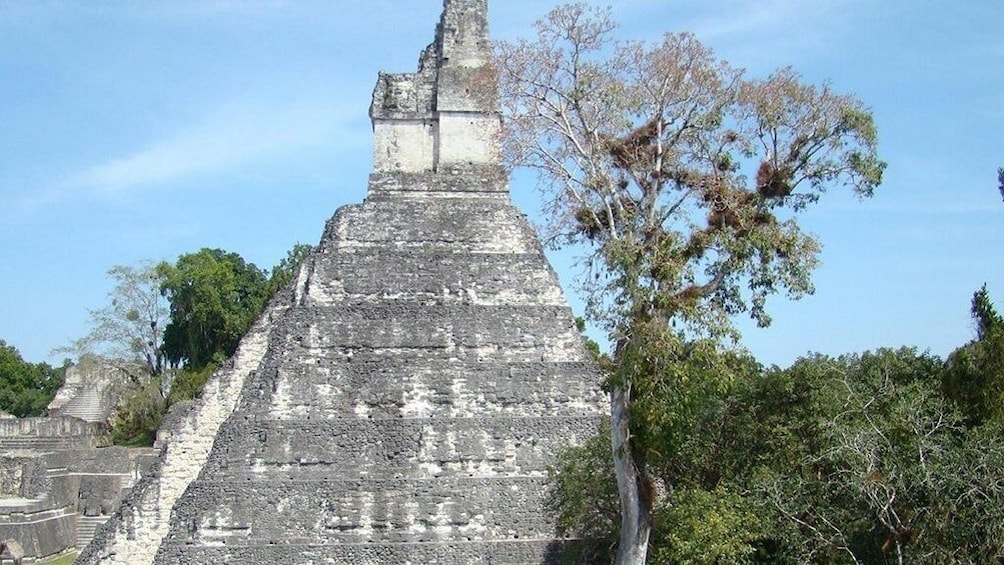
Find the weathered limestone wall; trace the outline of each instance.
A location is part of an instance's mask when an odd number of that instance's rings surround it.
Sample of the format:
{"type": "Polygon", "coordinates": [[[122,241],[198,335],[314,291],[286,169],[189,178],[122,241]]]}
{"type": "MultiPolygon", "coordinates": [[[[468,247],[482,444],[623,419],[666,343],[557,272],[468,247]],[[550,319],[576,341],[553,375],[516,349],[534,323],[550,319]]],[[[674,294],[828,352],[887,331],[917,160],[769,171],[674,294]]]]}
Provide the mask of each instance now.
{"type": "Polygon", "coordinates": [[[439,139],[444,140],[465,140],[461,142],[440,142],[438,158],[440,167],[454,164],[470,165],[476,163],[491,163],[499,158],[497,143],[500,125],[498,117],[489,117],[467,113],[441,114],[439,121],[439,139]]]}
{"type": "Polygon", "coordinates": [[[436,64],[439,56],[437,48],[434,43],[424,51],[420,59],[418,73],[380,73],[373,94],[370,110],[370,115],[373,121],[374,143],[374,172],[410,172],[415,173],[434,171],[437,161],[438,139],[438,124],[435,113],[436,64]]]}
{"type": "Polygon", "coordinates": [[[269,350],[256,373],[246,381],[237,409],[221,427],[202,473],[173,507],[171,528],[154,561],[159,564],[247,562],[262,563],[277,557],[299,563],[545,563],[558,546],[551,517],[544,510],[545,472],[558,450],[592,436],[607,404],[555,277],[530,226],[509,201],[493,192],[462,191],[450,196],[421,192],[372,195],[364,204],[340,208],[304,269],[293,307],[274,325],[269,350]]]}
{"type": "Polygon", "coordinates": [[[374,132],[374,171],[410,173],[445,170],[453,167],[492,164],[499,162],[498,138],[500,134],[501,122],[496,92],[496,76],[491,64],[486,1],[482,0],[445,0],[443,18],[437,28],[436,40],[421,54],[418,72],[394,74],[380,73],[370,109],[374,132]]]}
{"type": "Polygon", "coordinates": [[[21,545],[27,558],[41,558],[57,554],[76,546],[78,509],[90,507],[97,516],[103,510],[107,513],[117,505],[123,488],[131,484],[108,472],[110,467],[129,461],[130,455],[120,448],[107,451],[93,449],[104,442],[105,426],[101,423],[84,421],[74,417],[0,419],[0,535],[0,539],[14,539],[21,545]],[[86,472],[88,458],[100,462],[94,472],[86,472]],[[88,453],[103,451],[99,458],[88,453]]]}
{"type": "Polygon", "coordinates": [[[118,386],[129,381],[129,374],[145,374],[145,368],[132,362],[112,361],[92,355],[83,355],[74,366],[67,368],[64,383],[48,406],[49,417],[62,416],[75,416],[86,421],[104,422],[115,408],[124,387],[118,386]],[[80,398],[83,394],[91,398],[80,398]]]}
{"type": "Polygon", "coordinates": [[[76,523],[75,509],[78,480],[62,470],[54,472],[48,470],[43,456],[25,456],[0,456],[0,539],[14,539],[22,546],[25,558],[42,558],[57,554],[73,546],[76,523]]]}
{"type": "Polygon", "coordinates": [[[123,495],[149,465],[151,450],[110,447],[0,457],[0,539],[14,539],[23,547],[27,558],[40,558],[58,554],[78,546],[82,534],[78,530],[81,515],[99,520],[117,509],[123,495]]]}
{"type": "Polygon", "coordinates": [[[158,451],[151,448],[127,448],[118,446],[104,448],[63,451],[45,455],[45,465],[51,469],[65,469],[65,473],[77,479],[76,508],[78,513],[88,517],[111,516],[120,505],[123,497],[136,482],[149,471],[157,457],[158,451]]]}
{"type": "Polygon", "coordinates": [[[74,546],[74,542],[78,516],[72,509],[65,507],[50,509],[40,509],[36,506],[27,505],[15,508],[8,508],[4,514],[0,514],[0,534],[3,538],[16,540],[22,548],[26,559],[41,559],[59,554],[74,546]]]}
{"type": "Polygon", "coordinates": [[[69,449],[92,448],[102,443],[105,430],[103,424],[86,422],[72,417],[40,417],[30,418],[0,419],[0,453],[28,452],[43,453],[69,449]]]}
{"type": "Polygon", "coordinates": [[[430,171],[435,164],[436,138],[438,134],[436,124],[429,120],[416,120],[403,123],[379,123],[374,125],[375,154],[374,163],[374,170],[381,172],[391,171],[420,172],[430,171]]]}
{"type": "Polygon", "coordinates": [[[67,382],[50,406],[53,416],[41,418],[0,419],[0,478],[0,539],[13,539],[21,545],[27,558],[35,559],[57,554],[76,547],[88,536],[89,528],[80,529],[81,516],[87,516],[86,522],[99,522],[117,507],[123,495],[141,474],[144,450],[130,450],[122,448],[98,448],[108,442],[104,421],[114,404],[113,384],[124,378],[119,367],[96,358],[86,358],[68,371],[67,382]]]}
{"type": "Polygon", "coordinates": [[[28,455],[0,455],[0,499],[33,499],[42,496],[51,484],[47,476],[45,463],[41,458],[28,455]]]}
{"type": "Polygon", "coordinates": [[[490,52],[488,22],[488,9],[487,2],[483,0],[445,0],[443,14],[437,29],[437,36],[442,46],[441,54],[444,61],[440,64],[444,68],[478,68],[490,64],[490,52]]]}
{"type": "MultiPolygon", "coordinates": [[[[369,200],[388,199],[398,196],[454,197],[468,192],[480,197],[493,196],[504,199],[509,199],[507,179],[502,167],[477,167],[476,173],[459,167],[440,174],[419,174],[400,172],[378,172],[370,175],[369,184],[369,200]]],[[[413,205],[416,211],[421,211],[421,206],[413,205]]],[[[408,205],[405,200],[401,205],[408,205]]]]}
{"type": "Polygon", "coordinates": [[[170,514],[174,504],[205,464],[217,430],[235,408],[240,391],[249,375],[257,370],[267,348],[269,325],[288,308],[288,292],[275,298],[242,341],[231,361],[211,377],[198,401],[168,416],[172,421],[165,422],[157,442],[162,444],[160,456],[107,523],[99,529],[94,539],[81,554],[76,563],[102,563],[132,565],[151,563],[170,522],[170,514]]]}
{"type": "Polygon", "coordinates": [[[85,422],[75,418],[59,418],[36,417],[32,418],[0,419],[0,438],[29,437],[77,437],[88,436],[100,431],[104,428],[97,424],[85,422]]]}

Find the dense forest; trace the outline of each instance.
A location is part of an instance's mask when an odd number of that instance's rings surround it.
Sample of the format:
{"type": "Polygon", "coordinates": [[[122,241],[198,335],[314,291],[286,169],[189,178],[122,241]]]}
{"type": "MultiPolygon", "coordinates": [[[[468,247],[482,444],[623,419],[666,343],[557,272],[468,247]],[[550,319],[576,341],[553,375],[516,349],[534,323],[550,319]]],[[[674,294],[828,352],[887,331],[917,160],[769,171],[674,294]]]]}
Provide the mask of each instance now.
{"type": "MultiPolygon", "coordinates": [[[[654,518],[649,563],[998,563],[1004,550],[1004,410],[1004,321],[982,288],[974,294],[972,308],[976,337],[944,359],[912,348],[888,349],[839,356],[807,355],[786,368],[764,367],[744,354],[691,344],[669,354],[656,386],[637,414],[646,418],[639,428],[650,448],[647,466],[653,477],[654,518]],[[709,371],[728,375],[726,386],[708,387],[686,399],[679,396],[688,380],[705,381],[709,371]]],[[[565,533],[597,540],[569,562],[611,563],[620,521],[617,485],[610,462],[610,434],[605,430],[586,445],[564,452],[555,470],[551,504],[565,533]]]]}
{"type": "Polygon", "coordinates": [[[17,348],[0,339],[0,410],[14,416],[21,417],[42,415],[64,380],[66,365],[55,368],[46,363],[32,363],[24,360],[17,348]]]}

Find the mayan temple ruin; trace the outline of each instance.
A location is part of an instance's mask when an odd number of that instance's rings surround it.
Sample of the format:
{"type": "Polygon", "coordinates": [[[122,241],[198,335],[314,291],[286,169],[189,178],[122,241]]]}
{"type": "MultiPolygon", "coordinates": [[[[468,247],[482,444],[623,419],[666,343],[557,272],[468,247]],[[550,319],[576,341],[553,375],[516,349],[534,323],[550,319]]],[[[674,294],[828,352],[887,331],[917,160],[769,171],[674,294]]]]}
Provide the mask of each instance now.
{"type": "Polygon", "coordinates": [[[542,564],[552,562],[565,541],[556,538],[552,513],[545,509],[546,469],[560,450],[594,435],[607,403],[555,275],[531,226],[510,201],[497,140],[501,122],[489,45],[486,0],[446,0],[434,42],[422,52],[416,74],[379,74],[370,111],[376,156],[365,202],[338,209],[292,287],[280,292],[242,342],[233,359],[211,379],[202,397],[186,411],[171,411],[162,433],[163,455],[79,558],[78,563],[156,564],[231,563],[542,564]]]}

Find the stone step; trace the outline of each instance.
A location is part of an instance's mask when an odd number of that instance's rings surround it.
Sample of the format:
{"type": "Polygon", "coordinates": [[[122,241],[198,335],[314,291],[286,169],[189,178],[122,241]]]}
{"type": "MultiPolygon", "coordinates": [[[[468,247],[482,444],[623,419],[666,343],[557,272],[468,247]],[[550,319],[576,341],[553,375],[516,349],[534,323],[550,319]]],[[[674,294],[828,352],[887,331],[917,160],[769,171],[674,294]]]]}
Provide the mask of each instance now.
{"type": "Polygon", "coordinates": [[[84,549],[93,537],[95,536],[96,530],[108,520],[109,516],[88,516],[80,515],[77,520],[76,545],[77,549],[84,549]]]}
{"type": "Polygon", "coordinates": [[[284,541],[292,543],[396,543],[458,541],[492,541],[547,538],[553,535],[553,521],[541,511],[547,490],[545,477],[515,477],[491,479],[445,477],[434,479],[292,481],[200,480],[193,483],[173,510],[171,538],[176,541],[193,541],[199,544],[284,541]]]}
{"type": "Polygon", "coordinates": [[[63,406],[59,411],[60,416],[72,416],[90,422],[99,422],[104,421],[106,417],[105,411],[105,403],[101,391],[94,388],[89,388],[82,391],[63,406]]]}
{"type": "Polygon", "coordinates": [[[0,454],[18,450],[31,451],[40,453],[70,449],[93,447],[93,439],[88,437],[68,437],[64,438],[52,437],[23,436],[21,437],[0,437],[0,454]]]}
{"type": "Polygon", "coordinates": [[[209,460],[203,477],[247,479],[267,478],[278,481],[305,479],[316,480],[354,479],[424,479],[436,477],[479,478],[532,474],[543,475],[556,454],[569,445],[581,443],[598,432],[599,416],[592,415],[575,417],[520,418],[498,417],[455,419],[424,419],[259,421],[233,418],[221,427],[216,439],[217,446],[209,460]]]}
{"type": "Polygon", "coordinates": [[[370,357],[365,360],[319,365],[316,359],[307,359],[298,364],[292,361],[278,371],[268,403],[260,402],[266,398],[256,394],[256,406],[247,406],[248,411],[266,411],[270,418],[328,419],[344,417],[478,417],[487,415],[510,416],[572,416],[597,413],[606,403],[599,376],[587,377],[596,370],[586,362],[536,363],[515,362],[511,363],[488,362],[473,364],[428,359],[376,361],[370,357]]]}
{"type": "Polygon", "coordinates": [[[493,198],[509,201],[507,176],[501,166],[491,165],[469,168],[465,171],[456,170],[443,174],[428,172],[374,172],[370,174],[367,201],[408,198],[493,198]]]}
{"type": "Polygon", "coordinates": [[[387,250],[374,248],[352,253],[337,253],[318,256],[309,286],[309,296],[317,303],[346,303],[351,304],[381,302],[424,304],[529,305],[563,306],[566,302],[556,277],[540,253],[493,254],[450,253],[432,250],[387,250]]]}
{"type": "Polygon", "coordinates": [[[328,224],[323,239],[330,250],[348,250],[371,247],[398,249],[420,248],[425,251],[434,250],[473,253],[534,253],[540,251],[540,246],[532,229],[523,215],[508,201],[501,199],[397,199],[369,201],[363,204],[346,206],[340,209],[328,224]]]}
{"type": "Polygon", "coordinates": [[[428,350],[449,354],[456,351],[458,355],[476,354],[483,361],[575,361],[584,359],[584,351],[570,311],[567,307],[535,306],[480,306],[459,304],[430,307],[414,304],[378,304],[357,307],[304,309],[288,320],[281,343],[272,343],[288,355],[317,360],[329,352],[338,353],[346,349],[428,350]]]}
{"type": "Polygon", "coordinates": [[[224,547],[184,547],[174,540],[167,540],[156,560],[157,565],[187,565],[194,562],[203,565],[219,565],[237,563],[292,563],[318,565],[325,563],[347,564],[352,563],[411,565],[546,565],[558,563],[562,551],[577,543],[572,541],[536,540],[390,544],[337,544],[331,543],[301,544],[283,543],[280,539],[272,544],[246,544],[237,546],[229,544],[224,547]]]}

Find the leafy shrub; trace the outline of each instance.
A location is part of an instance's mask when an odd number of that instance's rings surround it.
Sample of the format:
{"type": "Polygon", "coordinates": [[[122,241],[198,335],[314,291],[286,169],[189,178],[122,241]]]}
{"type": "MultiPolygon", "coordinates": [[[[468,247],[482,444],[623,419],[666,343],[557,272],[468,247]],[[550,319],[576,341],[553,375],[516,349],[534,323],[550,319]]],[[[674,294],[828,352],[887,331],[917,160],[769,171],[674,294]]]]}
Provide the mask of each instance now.
{"type": "Polygon", "coordinates": [[[112,419],[111,428],[111,436],[114,444],[133,447],[150,446],[154,443],[159,426],[168,406],[160,391],[160,379],[152,379],[129,396],[118,408],[112,419]]]}
{"type": "Polygon", "coordinates": [[[177,402],[184,400],[190,400],[200,397],[205,384],[216,370],[219,360],[218,358],[201,369],[193,370],[187,369],[179,371],[177,375],[172,383],[170,392],[168,396],[168,404],[172,405],[177,402]]]}

